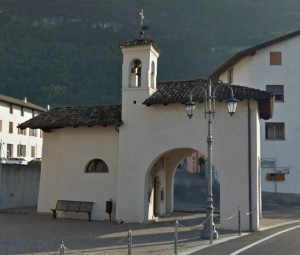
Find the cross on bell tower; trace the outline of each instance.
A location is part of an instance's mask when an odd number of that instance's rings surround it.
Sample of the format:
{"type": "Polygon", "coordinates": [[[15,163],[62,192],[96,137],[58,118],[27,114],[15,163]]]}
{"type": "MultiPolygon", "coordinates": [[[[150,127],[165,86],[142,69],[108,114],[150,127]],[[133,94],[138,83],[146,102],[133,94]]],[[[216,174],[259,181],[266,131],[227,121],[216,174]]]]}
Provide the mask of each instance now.
{"type": "Polygon", "coordinates": [[[140,16],[140,26],[141,24],[140,38],[141,40],[144,39],[144,33],[145,33],[144,31],[150,28],[148,27],[150,26],[143,26],[143,22],[145,18],[143,9],[142,9],[139,14],[140,16]]]}

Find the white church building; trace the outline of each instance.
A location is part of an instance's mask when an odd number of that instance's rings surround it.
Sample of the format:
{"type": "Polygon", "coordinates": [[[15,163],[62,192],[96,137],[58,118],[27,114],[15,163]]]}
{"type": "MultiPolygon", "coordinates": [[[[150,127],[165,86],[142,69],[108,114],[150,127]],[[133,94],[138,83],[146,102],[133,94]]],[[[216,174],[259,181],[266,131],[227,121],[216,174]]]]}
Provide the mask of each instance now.
{"type": "MultiPolygon", "coordinates": [[[[187,117],[184,104],[189,100],[190,93],[195,86],[207,86],[208,81],[201,79],[182,81],[156,82],[160,50],[152,40],[141,39],[119,44],[123,55],[122,76],[122,105],[84,107],[56,107],[21,124],[20,128],[42,129],[44,133],[43,157],[38,205],[38,212],[49,212],[49,208],[54,208],[58,199],[94,202],[92,220],[107,220],[108,216],[105,211],[106,200],[113,199],[113,220],[127,222],[146,222],[162,215],[173,212],[173,200],[174,173],[179,162],[187,156],[196,151],[206,154],[207,148],[207,120],[204,116],[203,94],[195,95],[197,112],[192,120],[187,117]]],[[[260,121],[271,119],[273,109],[273,95],[265,91],[236,85],[232,87],[235,98],[239,100],[236,113],[231,117],[227,112],[226,100],[229,95],[229,90],[224,88],[216,92],[216,113],[213,121],[213,164],[218,170],[221,183],[220,188],[220,212],[222,218],[230,216],[240,207],[244,212],[253,212],[242,216],[242,230],[258,230],[261,210],[260,161],[260,121]]],[[[225,229],[237,229],[237,221],[227,221],[221,226],[225,229]]],[[[61,213],[59,217],[81,217],[81,215],[61,213]]]]}
{"type": "Polygon", "coordinates": [[[299,70],[300,62],[299,54],[300,50],[300,30],[294,32],[255,46],[238,53],[228,60],[215,71],[211,76],[214,79],[220,79],[231,84],[241,84],[275,93],[275,101],[274,114],[271,120],[262,120],[260,125],[261,147],[261,173],[263,197],[266,202],[274,202],[286,204],[300,204],[300,188],[299,184],[300,176],[300,158],[298,154],[300,141],[300,115],[297,104],[299,99],[300,91],[299,80],[300,82],[300,74],[299,70]]]}

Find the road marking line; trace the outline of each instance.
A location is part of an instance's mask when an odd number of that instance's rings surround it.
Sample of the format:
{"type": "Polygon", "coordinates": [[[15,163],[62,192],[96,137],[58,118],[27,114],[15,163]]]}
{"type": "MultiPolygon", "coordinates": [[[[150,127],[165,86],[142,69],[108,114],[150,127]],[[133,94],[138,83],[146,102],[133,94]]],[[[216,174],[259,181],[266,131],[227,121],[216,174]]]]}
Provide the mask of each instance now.
{"type": "Polygon", "coordinates": [[[255,246],[256,245],[272,238],[276,236],[284,233],[295,229],[300,227],[300,225],[293,227],[276,233],[267,237],[264,238],[251,244],[247,246],[245,246],[245,247],[230,254],[231,255],[236,255],[255,246]]]}

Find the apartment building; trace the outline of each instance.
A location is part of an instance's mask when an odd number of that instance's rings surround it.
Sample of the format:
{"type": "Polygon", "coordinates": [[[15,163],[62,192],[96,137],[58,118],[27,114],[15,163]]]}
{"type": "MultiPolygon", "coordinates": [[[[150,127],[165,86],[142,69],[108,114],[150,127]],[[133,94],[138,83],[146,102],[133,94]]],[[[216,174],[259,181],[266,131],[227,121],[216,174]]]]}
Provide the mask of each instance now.
{"type": "Polygon", "coordinates": [[[23,122],[46,111],[46,109],[31,103],[27,101],[25,97],[23,101],[15,98],[0,94],[0,158],[17,157],[23,157],[28,161],[36,157],[40,158],[42,154],[42,148],[43,134],[41,130],[37,129],[26,129],[22,130],[17,128],[18,125],[23,122]]]}
{"type": "Polygon", "coordinates": [[[300,46],[300,30],[282,36],[247,49],[238,53],[228,60],[215,71],[211,76],[211,78],[233,84],[239,84],[265,90],[273,93],[275,97],[273,118],[270,120],[261,120],[261,158],[257,159],[261,162],[261,174],[262,190],[266,194],[270,193],[268,199],[274,198],[274,200],[289,204],[300,203],[300,185],[299,187],[300,173],[299,169],[300,159],[298,153],[300,140],[299,131],[300,127],[299,114],[297,108],[300,92],[299,85],[300,75],[299,68],[300,62],[299,58],[300,46]]]}

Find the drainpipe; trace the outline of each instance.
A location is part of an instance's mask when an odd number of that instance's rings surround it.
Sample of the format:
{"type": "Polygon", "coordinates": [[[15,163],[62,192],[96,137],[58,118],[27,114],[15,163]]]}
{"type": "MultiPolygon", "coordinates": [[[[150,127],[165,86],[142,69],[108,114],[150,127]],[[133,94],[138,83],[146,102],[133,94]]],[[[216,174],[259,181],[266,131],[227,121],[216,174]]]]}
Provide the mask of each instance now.
{"type": "Polygon", "coordinates": [[[248,179],[249,197],[249,213],[250,211],[249,218],[249,231],[252,232],[252,177],[251,170],[252,166],[251,161],[252,156],[251,151],[251,116],[250,103],[248,98],[247,102],[248,106],[248,179]]]}

